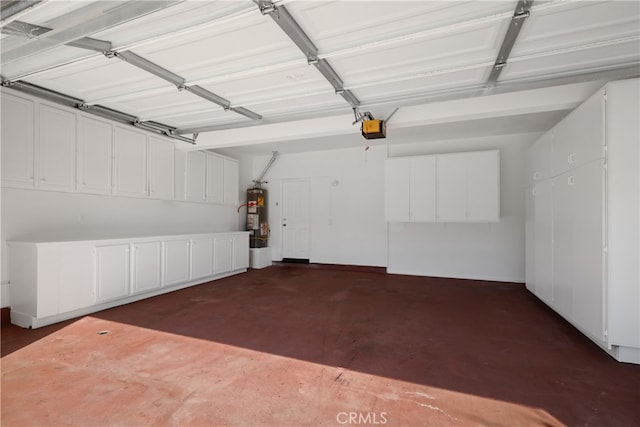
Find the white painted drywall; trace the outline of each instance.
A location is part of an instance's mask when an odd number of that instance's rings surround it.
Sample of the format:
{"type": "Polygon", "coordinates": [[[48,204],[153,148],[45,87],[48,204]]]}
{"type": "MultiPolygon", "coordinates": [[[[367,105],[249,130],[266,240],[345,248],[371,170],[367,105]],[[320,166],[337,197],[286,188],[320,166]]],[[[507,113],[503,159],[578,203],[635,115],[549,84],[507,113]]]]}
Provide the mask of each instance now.
{"type": "Polygon", "coordinates": [[[430,143],[389,146],[389,157],[393,157],[493,149],[499,149],[501,158],[501,217],[499,223],[476,224],[472,223],[389,223],[389,249],[388,272],[428,276],[463,278],[512,282],[524,282],[524,249],[525,245],[524,226],[524,162],[526,149],[540,134],[528,134],[458,140],[452,140],[430,143]]]}
{"type": "MultiPolygon", "coordinates": [[[[266,178],[270,182],[263,187],[269,190],[269,222],[271,227],[270,244],[273,260],[278,261],[282,259],[281,248],[281,198],[282,180],[308,178],[311,184],[311,234],[310,261],[317,263],[376,266],[386,266],[387,238],[383,204],[384,164],[386,157],[386,146],[381,146],[365,151],[363,147],[293,154],[282,154],[274,164],[266,178]]],[[[271,156],[258,156],[253,160],[253,172],[257,177],[271,156]]]]}
{"type": "MultiPolygon", "coordinates": [[[[239,230],[239,215],[235,207],[197,203],[69,193],[24,189],[2,188],[2,197],[1,227],[2,235],[2,280],[4,284],[10,277],[7,262],[7,241],[19,239],[29,236],[58,236],[62,238],[69,235],[82,236],[138,236],[142,235],[229,231],[239,230]]],[[[7,295],[2,294],[2,307],[11,305],[7,295]]]]}
{"type": "MultiPolygon", "coordinates": [[[[281,155],[269,174],[270,214],[271,235],[270,244],[275,262],[281,260],[281,213],[279,204],[283,179],[310,179],[312,190],[312,213],[311,262],[376,266],[387,266],[389,272],[407,274],[516,282],[524,282],[524,168],[525,150],[540,134],[536,133],[483,138],[475,138],[411,144],[377,144],[367,151],[362,148],[353,148],[281,155]],[[501,219],[499,223],[488,224],[422,223],[386,223],[384,216],[384,163],[387,156],[392,157],[492,149],[501,151],[501,219]]],[[[268,155],[253,158],[253,171],[256,176],[268,161],[268,155]]]]}

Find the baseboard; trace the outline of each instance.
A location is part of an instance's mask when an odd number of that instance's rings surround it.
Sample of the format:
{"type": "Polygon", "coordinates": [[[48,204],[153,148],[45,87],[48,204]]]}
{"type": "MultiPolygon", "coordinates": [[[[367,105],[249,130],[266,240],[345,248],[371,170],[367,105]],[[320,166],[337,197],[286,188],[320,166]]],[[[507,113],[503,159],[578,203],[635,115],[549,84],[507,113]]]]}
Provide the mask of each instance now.
{"type": "Polygon", "coordinates": [[[278,261],[273,261],[273,267],[288,267],[308,269],[350,271],[372,273],[386,273],[386,267],[371,266],[351,265],[336,264],[314,263],[305,264],[303,263],[290,263],[278,261]]]}
{"type": "Polygon", "coordinates": [[[524,277],[510,277],[492,276],[476,275],[454,274],[447,275],[445,274],[431,274],[424,272],[419,272],[407,270],[402,270],[391,268],[387,268],[386,271],[389,274],[408,275],[413,276],[432,277],[452,279],[472,280],[481,281],[512,283],[522,284],[526,283],[524,277]]]}

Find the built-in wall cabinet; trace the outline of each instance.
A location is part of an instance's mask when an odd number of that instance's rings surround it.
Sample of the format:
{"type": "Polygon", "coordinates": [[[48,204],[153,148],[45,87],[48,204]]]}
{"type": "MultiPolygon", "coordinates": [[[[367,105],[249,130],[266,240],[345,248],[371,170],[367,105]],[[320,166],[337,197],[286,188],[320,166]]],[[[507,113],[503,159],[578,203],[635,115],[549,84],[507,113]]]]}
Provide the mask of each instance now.
{"type": "Polygon", "coordinates": [[[394,222],[498,222],[500,215],[500,165],[499,150],[453,153],[433,155],[391,158],[386,160],[385,191],[385,212],[387,221],[394,222]]]}
{"type": "Polygon", "coordinates": [[[165,236],[153,236],[140,238],[81,241],[9,241],[9,266],[11,274],[11,323],[24,327],[39,327],[82,315],[246,271],[249,265],[249,241],[248,232],[232,232],[165,236]]]}
{"type": "Polygon", "coordinates": [[[112,121],[3,88],[2,93],[2,183],[3,187],[22,188],[121,196],[238,205],[238,161],[206,151],[177,151],[172,139],[112,121]]]}
{"type": "Polygon", "coordinates": [[[591,97],[532,145],[527,155],[526,178],[526,287],[620,361],[640,363],[640,159],[638,118],[640,114],[638,95],[640,88],[639,79],[611,82],[591,97]]]}

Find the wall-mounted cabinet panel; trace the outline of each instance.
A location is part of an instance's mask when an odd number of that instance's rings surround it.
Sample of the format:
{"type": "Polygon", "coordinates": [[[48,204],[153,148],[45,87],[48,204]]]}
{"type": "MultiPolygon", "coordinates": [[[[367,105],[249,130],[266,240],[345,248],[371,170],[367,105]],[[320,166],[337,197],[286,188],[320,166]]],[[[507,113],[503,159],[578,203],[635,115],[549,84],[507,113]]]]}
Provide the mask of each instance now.
{"type": "Polygon", "coordinates": [[[435,156],[421,156],[411,158],[409,166],[410,170],[409,185],[410,196],[409,211],[410,221],[436,221],[436,160],[435,156]]]}
{"type": "Polygon", "coordinates": [[[500,203],[500,163],[498,150],[476,152],[444,154],[387,159],[385,167],[385,213],[387,221],[408,222],[495,222],[499,221],[500,203]]]}
{"type": "Polygon", "coordinates": [[[114,135],[115,141],[114,194],[130,196],[146,197],[148,193],[147,156],[147,137],[144,133],[116,126],[114,135]]]}
{"type": "Polygon", "coordinates": [[[168,200],[174,199],[174,187],[175,181],[174,177],[175,171],[175,162],[174,158],[175,148],[172,142],[159,138],[150,136],[148,139],[149,161],[149,196],[153,198],[168,200]]]}
{"type": "Polygon", "coordinates": [[[163,263],[164,267],[163,279],[164,278],[163,286],[169,286],[188,281],[190,276],[190,239],[181,239],[179,240],[168,240],[163,243],[164,249],[163,263]]]}
{"type": "Polygon", "coordinates": [[[533,190],[534,194],[533,207],[533,236],[531,236],[533,246],[535,262],[534,268],[535,288],[536,295],[548,304],[553,305],[554,296],[553,291],[553,220],[552,181],[548,179],[536,184],[533,190]]]}
{"type": "Polygon", "coordinates": [[[222,236],[214,238],[214,274],[223,274],[233,270],[234,245],[233,236],[222,236]]]}
{"type": "Polygon", "coordinates": [[[79,116],[78,151],[78,166],[77,173],[78,183],[77,187],[79,191],[86,193],[99,194],[110,194],[112,190],[113,140],[113,126],[109,122],[85,116],[79,116]]]}
{"type": "Polygon", "coordinates": [[[41,103],[39,111],[39,158],[38,173],[36,178],[38,187],[60,191],[74,191],[76,186],[76,114],[41,103]]]}
{"type": "Polygon", "coordinates": [[[190,279],[196,279],[212,275],[213,271],[213,241],[212,237],[202,237],[191,239],[191,254],[190,279]]]}
{"type": "Polygon", "coordinates": [[[225,163],[223,158],[212,154],[207,154],[206,161],[206,172],[207,180],[206,189],[207,201],[211,203],[223,203],[225,194],[224,193],[226,180],[225,179],[225,163]]]}
{"type": "Polygon", "coordinates": [[[202,151],[191,151],[187,153],[186,186],[186,198],[188,201],[199,202],[206,202],[206,178],[207,154],[202,151]]]}
{"type": "Polygon", "coordinates": [[[552,129],[547,132],[537,141],[530,147],[527,153],[527,157],[525,163],[525,185],[528,187],[533,185],[537,182],[552,177],[552,147],[555,131],[552,129]]]}
{"type": "Polygon", "coordinates": [[[235,206],[239,204],[239,163],[235,160],[224,158],[223,164],[224,172],[224,176],[223,180],[224,184],[223,191],[223,203],[233,205],[235,206]]]}
{"type": "Polygon", "coordinates": [[[584,164],[603,157],[605,102],[604,90],[601,90],[578,107],[556,126],[552,150],[553,176],[557,175],[584,164]],[[589,120],[583,119],[589,116],[589,120]]]}
{"type": "Polygon", "coordinates": [[[439,221],[454,222],[464,222],[467,218],[467,165],[465,159],[459,154],[437,155],[437,185],[436,189],[437,199],[436,204],[437,208],[437,212],[436,216],[439,221]]]}
{"type": "Polygon", "coordinates": [[[152,242],[136,242],[132,243],[132,268],[131,287],[133,293],[144,292],[160,288],[162,283],[161,278],[162,242],[158,241],[152,242]]]}
{"type": "Polygon", "coordinates": [[[3,93],[0,98],[2,115],[1,125],[2,163],[2,180],[3,186],[22,187],[33,187],[35,178],[34,171],[34,149],[35,141],[34,137],[35,121],[35,102],[30,100],[3,93]]]}
{"type": "Polygon", "coordinates": [[[244,269],[249,267],[249,234],[242,234],[233,237],[233,257],[232,266],[233,270],[244,269]]]}
{"type": "Polygon", "coordinates": [[[107,301],[125,296],[129,293],[130,261],[130,244],[119,244],[115,245],[100,246],[96,247],[96,279],[95,283],[96,289],[96,302],[100,302],[107,301]]]}
{"type": "Polygon", "coordinates": [[[500,194],[499,157],[496,151],[485,151],[481,152],[466,153],[467,175],[467,221],[478,222],[498,222],[500,209],[500,194]]]}

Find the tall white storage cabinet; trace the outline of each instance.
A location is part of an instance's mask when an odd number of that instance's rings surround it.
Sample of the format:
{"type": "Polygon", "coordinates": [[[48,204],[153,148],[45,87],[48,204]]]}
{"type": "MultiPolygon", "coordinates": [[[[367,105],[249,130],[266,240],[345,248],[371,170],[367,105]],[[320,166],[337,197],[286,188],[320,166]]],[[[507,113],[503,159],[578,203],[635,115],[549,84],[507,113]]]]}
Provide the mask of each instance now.
{"type": "Polygon", "coordinates": [[[638,121],[640,114],[640,79],[611,82],[592,96],[534,144],[529,150],[527,162],[526,237],[526,287],[619,361],[640,363],[640,132],[638,121]]]}

